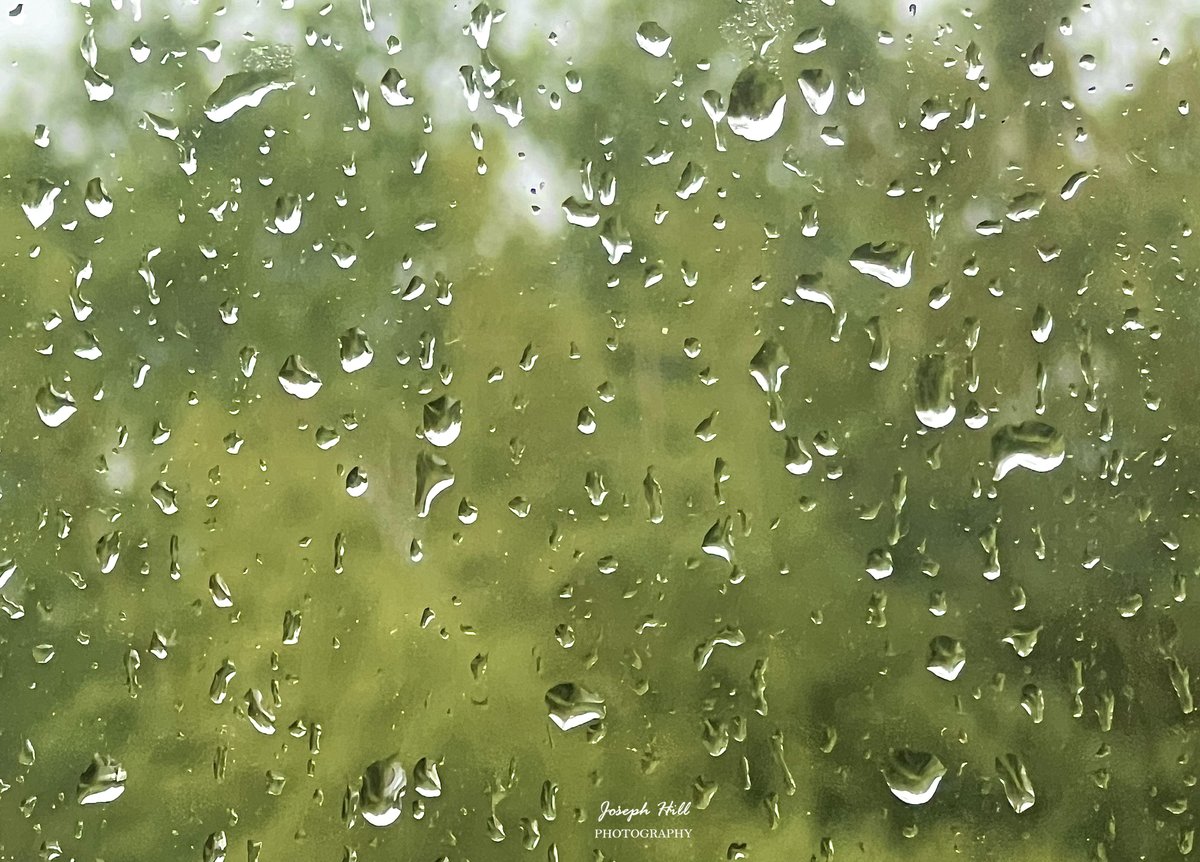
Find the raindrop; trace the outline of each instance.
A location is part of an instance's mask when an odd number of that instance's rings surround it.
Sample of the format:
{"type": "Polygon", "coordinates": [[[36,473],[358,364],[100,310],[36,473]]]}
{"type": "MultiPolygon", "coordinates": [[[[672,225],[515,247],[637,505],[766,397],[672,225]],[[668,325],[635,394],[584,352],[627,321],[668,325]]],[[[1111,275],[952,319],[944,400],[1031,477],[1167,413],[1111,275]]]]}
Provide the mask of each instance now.
{"type": "Polygon", "coordinates": [[[387,758],[372,762],[364,771],[359,796],[361,813],[366,821],[373,826],[386,827],[395,822],[402,814],[401,800],[407,788],[407,775],[400,762],[398,754],[394,754],[387,758]]]}
{"type": "Polygon", "coordinates": [[[82,805],[112,802],[124,793],[127,775],[126,771],[119,762],[109,756],[96,754],[88,768],[81,774],[77,789],[77,802],[82,805]]]}
{"type": "Polygon", "coordinates": [[[732,132],[748,141],[764,141],[775,135],[782,126],[786,101],[783,84],[777,74],[761,61],[755,61],[743,69],[736,78],[731,88],[726,115],[726,120],[732,132]]]}
{"type": "Polygon", "coordinates": [[[77,410],[76,403],[70,392],[65,390],[60,391],[51,384],[40,387],[35,397],[35,403],[38,415],[42,422],[47,426],[53,428],[59,427],[74,415],[77,410]]]}
{"type": "Polygon", "coordinates": [[[565,682],[554,686],[547,691],[545,699],[550,718],[559,729],[566,731],[603,719],[606,714],[605,702],[601,696],[575,683],[565,682]]]}
{"type": "Polygon", "coordinates": [[[1038,472],[1051,472],[1065,460],[1065,442],[1062,434],[1053,427],[1041,422],[1031,421],[1015,425],[1004,426],[993,435],[991,448],[992,460],[995,466],[993,481],[998,481],[1014,469],[1019,467],[1038,472]]]}
{"type": "Polygon", "coordinates": [[[268,93],[290,89],[294,83],[289,68],[267,68],[266,69],[238,72],[227,76],[204,104],[203,109],[206,116],[210,121],[220,123],[228,119],[246,107],[258,107],[268,93]]]}
{"type": "Polygon", "coordinates": [[[278,374],[278,380],[285,392],[303,400],[309,399],[316,395],[322,385],[322,381],[317,374],[306,367],[302,358],[296,354],[292,354],[285,361],[278,374]]]}
{"type": "Polygon", "coordinates": [[[1010,753],[996,759],[995,767],[1008,801],[1014,812],[1021,814],[1033,806],[1035,801],[1035,793],[1024,763],[1018,755],[1010,753]]]}
{"type": "Polygon", "coordinates": [[[438,447],[450,446],[458,437],[461,432],[462,422],[462,406],[459,400],[448,395],[443,395],[425,404],[423,412],[422,436],[431,444],[438,447]]]}
{"type": "Polygon", "coordinates": [[[638,29],[636,35],[637,44],[645,51],[652,56],[658,58],[665,56],[671,45],[672,38],[656,21],[646,21],[638,29]]]}
{"type": "Polygon", "coordinates": [[[371,364],[374,355],[365,332],[356,327],[352,327],[339,337],[339,349],[341,366],[345,372],[350,373],[360,370],[371,364]]]}
{"type": "Polygon", "coordinates": [[[854,250],[849,261],[850,265],[860,273],[871,276],[892,287],[900,288],[908,285],[911,280],[914,251],[906,244],[890,241],[874,244],[863,244],[854,250]]]}
{"type": "Polygon", "coordinates": [[[965,665],[966,655],[964,646],[959,640],[943,635],[932,638],[929,647],[929,653],[926,666],[931,673],[945,680],[952,681],[956,679],[965,665]]]}
{"type": "Polygon", "coordinates": [[[933,754],[905,749],[893,750],[882,770],[889,788],[894,795],[903,802],[912,805],[919,805],[928,802],[934,795],[942,778],[946,772],[946,768],[940,759],[933,754]]]}

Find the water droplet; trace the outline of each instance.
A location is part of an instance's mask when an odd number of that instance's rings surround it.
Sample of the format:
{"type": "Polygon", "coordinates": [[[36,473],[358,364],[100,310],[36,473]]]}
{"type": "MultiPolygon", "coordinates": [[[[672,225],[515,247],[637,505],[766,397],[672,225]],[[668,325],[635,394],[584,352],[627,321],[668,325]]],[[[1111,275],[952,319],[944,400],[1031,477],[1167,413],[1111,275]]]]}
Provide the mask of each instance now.
{"type": "Polygon", "coordinates": [[[814,26],[806,29],[799,34],[793,45],[793,50],[799,54],[810,54],[826,46],[827,42],[825,26],[814,26]]]}
{"type": "Polygon", "coordinates": [[[259,106],[266,95],[277,90],[288,90],[294,83],[290,68],[267,68],[263,69],[238,72],[228,75],[202,106],[206,117],[213,122],[224,122],[244,108],[259,106]]]}
{"type": "Polygon", "coordinates": [[[750,362],[749,370],[752,377],[763,391],[769,394],[776,394],[780,389],[784,372],[790,367],[790,360],[784,348],[773,340],[767,339],[761,346],[750,362]]]}
{"type": "Polygon", "coordinates": [[[90,179],[87,185],[84,199],[85,207],[92,216],[98,218],[103,218],[110,214],[113,208],[113,202],[99,177],[90,179]]]}
{"type": "Polygon", "coordinates": [[[1032,421],[1014,425],[1004,426],[995,433],[992,440],[992,460],[995,466],[993,481],[999,481],[1013,469],[1020,467],[1037,472],[1050,472],[1059,466],[1065,458],[1065,442],[1062,434],[1053,427],[1041,422],[1032,421]]]}
{"type": "Polygon", "coordinates": [[[945,680],[952,681],[956,679],[965,665],[966,655],[964,646],[958,639],[942,635],[932,638],[929,647],[929,653],[926,666],[931,673],[945,680]]]}
{"type": "Polygon", "coordinates": [[[995,767],[1008,801],[1014,812],[1021,815],[1035,804],[1035,793],[1024,763],[1018,755],[1010,753],[996,759],[995,767]]]}
{"type": "Polygon", "coordinates": [[[603,719],[606,714],[605,701],[601,696],[575,683],[565,682],[554,686],[547,691],[545,699],[550,718],[561,730],[566,731],[603,719]]]}
{"type": "Polygon", "coordinates": [[[380,82],[381,94],[386,104],[393,107],[403,107],[411,105],[415,102],[415,98],[405,91],[408,81],[394,68],[389,68],[385,73],[380,82]]]}
{"type": "Polygon", "coordinates": [[[433,502],[440,493],[451,486],[455,480],[454,474],[446,461],[436,454],[422,452],[417,456],[414,501],[418,517],[427,517],[433,502]]]}
{"type": "Polygon", "coordinates": [[[360,802],[360,809],[364,819],[370,824],[377,827],[386,827],[395,822],[402,814],[401,800],[407,788],[407,775],[400,761],[398,753],[387,758],[375,761],[364,770],[359,798],[360,802]]]}
{"type": "Polygon", "coordinates": [[[462,422],[462,406],[459,400],[448,395],[443,395],[424,406],[423,413],[422,436],[434,446],[443,447],[451,445],[458,437],[461,432],[462,422]]]}
{"type": "Polygon", "coordinates": [[[726,120],[731,130],[737,135],[748,141],[764,141],[775,135],[782,126],[786,102],[783,84],[777,74],[761,61],[755,61],[743,69],[736,78],[731,88],[726,115],[726,120]]]}
{"type": "Polygon", "coordinates": [[[284,391],[300,399],[306,400],[315,396],[322,386],[322,382],[319,376],[313,371],[307,368],[301,356],[292,353],[285,361],[278,375],[279,382],[284,391]]]}
{"type": "Polygon", "coordinates": [[[302,199],[299,194],[289,193],[278,198],[275,206],[274,223],[277,230],[285,234],[293,234],[300,227],[302,216],[302,199]]]}
{"type": "Polygon", "coordinates": [[[652,56],[658,58],[665,56],[669,49],[673,38],[655,21],[647,21],[640,25],[636,33],[637,44],[645,51],[652,56]]]}
{"type": "Polygon", "coordinates": [[[1052,73],[1054,68],[1054,64],[1053,60],[1046,51],[1044,43],[1038,43],[1030,54],[1028,67],[1030,71],[1035,77],[1042,78],[1048,77],[1052,73]]]}
{"type": "Polygon", "coordinates": [[[413,771],[414,789],[418,795],[427,798],[438,798],[442,792],[442,782],[438,768],[438,762],[422,757],[416,764],[413,771]]]}
{"type": "Polygon", "coordinates": [[[804,98],[813,113],[819,116],[824,116],[831,106],[835,97],[835,90],[833,80],[824,69],[805,69],[800,73],[798,84],[804,98]]]}
{"type": "Polygon", "coordinates": [[[340,361],[344,372],[351,373],[363,369],[370,365],[373,359],[373,351],[369,343],[366,333],[357,327],[352,327],[339,337],[340,361]]]}
{"type": "Polygon", "coordinates": [[[35,397],[36,408],[40,419],[47,426],[53,428],[59,427],[75,414],[77,409],[75,400],[69,391],[56,389],[52,383],[40,387],[35,397]]]}
{"type": "Polygon", "coordinates": [[[942,778],[946,772],[946,768],[940,759],[933,754],[905,749],[899,749],[891,752],[882,771],[891,792],[901,801],[911,805],[919,805],[928,802],[934,795],[942,778]]]}
{"type": "Polygon", "coordinates": [[[850,265],[860,273],[871,276],[892,287],[900,288],[908,285],[911,280],[914,252],[912,248],[905,244],[892,241],[886,241],[876,244],[862,244],[854,250],[849,261],[850,265]]]}
{"type": "Polygon", "coordinates": [[[81,774],[77,789],[77,802],[82,805],[113,802],[125,792],[126,771],[119,762],[109,756],[96,754],[88,768],[81,774]]]}
{"type": "Polygon", "coordinates": [[[22,209],[34,229],[40,228],[52,217],[56,200],[62,190],[60,186],[45,178],[33,178],[26,184],[21,202],[22,209]]]}
{"type": "Polygon", "coordinates": [[[917,417],[924,426],[933,429],[941,429],[952,422],[957,412],[953,402],[952,375],[944,354],[930,354],[923,358],[918,365],[914,386],[914,406],[917,417]]]}
{"type": "Polygon", "coordinates": [[[356,466],[348,472],[346,480],[346,491],[352,497],[359,497],[366,493],[368,489],[368,479],[367,472],[360,467],[356,466]]]}

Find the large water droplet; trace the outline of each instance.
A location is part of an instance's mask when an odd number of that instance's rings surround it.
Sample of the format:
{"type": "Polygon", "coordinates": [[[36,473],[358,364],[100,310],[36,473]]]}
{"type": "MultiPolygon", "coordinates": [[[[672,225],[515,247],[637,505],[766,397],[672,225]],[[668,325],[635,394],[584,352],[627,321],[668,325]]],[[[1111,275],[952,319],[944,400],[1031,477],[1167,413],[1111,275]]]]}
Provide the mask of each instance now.
{"type": "Polygon", "coordinates": [[[41,387],[36,394],[35,403],[38,415],[42,422],[49,427],[54,428],[64,424],[77,410],[76,403],[70,392],[65,390],[59,391],[51,383],[41,387]]]}
{"type": "Polygon", "coordinates": [[[421,431],[426,440],[435,446],[444,447],[451,445],[460,435],[462,423],[462,406],[460,401],[448,395],[443,395],[423,406],[423,422],[421,431]]]}
{"type": "Polygon", "coordinates": [[[782,80],[764,63],[755,61],[741,71],[732,85],[725,118],[732,132],[749,141],[764,141],[775,135],[782,126],[786,102],[782,80]]]}
{"type": "Polygon", "coordinates": [[[21,207],[32,226],[36,229],[41,227],[52,217],[56,200],[62,190],[60,186],[44,178],[33,178],[26,184],[21,203],[21,207]]]}
{"type": "Polygon", "coordinates": [[[995,466],[993,480],[998,481],[1015,468],[1020,467],[1037,472],[1050,472],[1061,464],[1065,458],[1065,442],[1062,434],[1053,427],[1042,422],[1033,421],[1005,426],[996,432],[992,440],[992,460],[995,466]]]}
{"type": "Polygon", "coordinates": [[[672,38],[656,21],[647,21],[640,25],[636,34],[636,40],[639,46],[650,55],[659,58],[665,56],[671,45],[672,38]]]}
{"type": "Polygon", "coordinates": [[[370,824],[377,827],[386,827],[395,822],[402,814],[401,801],[407,787],[407,775],[399,759],[398,753],[372,763],[363,772],[360,796],[360,809],[364,819],[370,824]]]}
{"type": "Polygon", "coordinates": [[[899,749],[891,752],[882,770],[890,790],[901,801],[911,805],[925,804],[933,797],[942,778],[946,772],[946,768],[939,758],[930,753],[914,751],[909,749],[899,749]]]}
{"type": "Polygon", "coordinates": [[[1035,792],[1022,759],[1018,755],[1010,753],[1002,757],[998,757],[995,762],[996,770],[1010,805],[1015,813],[1022,814],[1035,804],[1035,792]]]}
{"type": "Polygon", "coordinates": [[[422,452],[417,456],[414,501],[418,517],[424,518],[428,515],[434,499],[443,491],[453,485],[455,477],[448,463],[436,454],[422,452]]]}
{"type": "Polygon", "coordinates": [[[876,244],[867,243],[855,248],[848,263],[860,273],[871,276],[892,287],[904,287],[911,281],[914,252],[908,245],[892,241],[887,241],[876,244]]]}
{"type": "Polygon", "coordinates": [[[316,395],[322,385],[320,377],[313,371],[306,367],[303,358],[296,354],[292,354],[287,358],[278,375],[279,383],[286,392],[300,399],[309,399],[316,395]]]}
{"type": "Polygon", "coordinates": [[[214,122],[223,122],[245,107],[257,107],[269,92],[280,90],[288,90],[294,83],[290,71],[277,68],[238,72],[227,76],[204,104],[203,109],[207,118],[214,122]]]}
{"type": "Polygon", "coordinates": [[[561,730],[566,731],[603,719],[606,714],[605,702],[601,696],[575,683],[565,682],[554,686],[547,691],[545,698],[550,718],[561,730]]]}
{"type": "Polygon", "coordinates": [[[88,768],[81,774],[77,788],[77,801],[82,805],[112,802],[125,792],[126,771],[119,762],[109,756],[96,754],[88,768]]]}
{"type": "Polygon", "coordinates": [[[966,657],[965,647],[959,640],[945,635],[934,637],[930,642],[929,651],[926,667],[933,674],[945,680],[952,681],[956,679],[965,665],[966,657]]]}
{"type": "Polygon", "coordinates": [[[944,354],[930,354],[923,358],[918,365],[914,387],[914,406],[916,415],[922,424],[931,429],[943,428],[953,420],[956,414],[956,409],[953,401],[952,378],[951,371],[944,354]]]}

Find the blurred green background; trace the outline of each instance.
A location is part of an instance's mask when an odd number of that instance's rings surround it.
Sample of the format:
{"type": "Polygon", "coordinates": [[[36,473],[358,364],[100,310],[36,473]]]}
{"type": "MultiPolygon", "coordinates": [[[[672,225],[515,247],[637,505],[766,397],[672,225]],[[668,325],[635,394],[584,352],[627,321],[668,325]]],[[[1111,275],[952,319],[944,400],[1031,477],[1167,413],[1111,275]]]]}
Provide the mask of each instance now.
{"type": "Polygon", "coordinates": [[[1196,92],[1200,3],[901,3],[800,0],[472,4],[209,0],[26,0],[0,21],[3,204],[0,215],[0,577],[0,859],[667,859],[1177,859],[1193,849],[1196,737],[1188,673],[1200,648],[1194,603],[1197,440],[1193,372],[1200,306],[1192,228],[1197,146],[1187,102],[1196,92]],[[634,826],[692,829],[690,840],[595,839],[600,804],[638,805],[693,799],[686,818],[639,818],[634,826]],[[355,809],[364,769],[395,753],[409,774],[400,821],[374,828],[355,809]],[[1050,427],[1058,456],[994,479],[1004,428],[1034,421],[1050,427]],[[604,720],[564,731],[551,722],[546,693],[571,682],[604,700],[604,720]],[[932,754],[946,771],[929,801],[909,805],[888,790],[900,764],[932,754]],[[128,772],[120,798],[81,806],[77,786],[96,753],[128,772]],[[912,262],[908,283],[896,288],[850,264],[858,249],[882,242],[912,262]],[[461,434],[446,447],[430,442],[442,395],[460,402],[461,434]],[[292,397],[278,379],[292,355],[322,381],[312,398],[292,397]],[[414,765],[437,761],[443,793],[416,806],[414,765]],[[419,518],[421,483],[440,470],[455,477],[419,518]],[[371,364],[349,373],[363,349],[339,345],[356,328],[371,346],[371,364]],[[254,691],[276,722],[269,736],[252,724],[254,691]],[[209,693],[226,661],[237,669],[220,704],[209,693]],[[285,614],[303,622],[285,644],[285,614]]]}

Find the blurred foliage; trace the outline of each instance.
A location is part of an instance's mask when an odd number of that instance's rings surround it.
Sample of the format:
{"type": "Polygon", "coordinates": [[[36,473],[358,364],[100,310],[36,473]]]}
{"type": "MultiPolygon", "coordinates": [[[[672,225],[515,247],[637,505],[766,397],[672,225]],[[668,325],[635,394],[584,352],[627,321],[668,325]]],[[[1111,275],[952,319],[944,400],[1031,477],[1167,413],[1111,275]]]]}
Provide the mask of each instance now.
{"type": "Polygon", "coordinates": [[[0,33],[7,67],[0,228],[0,496],[0,686],[0,859],[257,858],[483,859],[545,854],[547,859],[1168,859],[1191,852],[1195,741],[1189,676],[1200,642],[1193,605],[1196,442],[1190,355],[1200,323],[1190,221],[1196,182],[1187,100],[1194,89],[1196,3],[899,4],[768,0],[487,5],[330,2],[49,2],[13,7],[0,33]],[[707,808],[637,826],[692,828],[690,841],[595,840],[600,805],[700,799],[715,786],[707,808]],[[786,93],[782,126],[764,141],[746,141],[718,118],[745,69],[786,93]],[[1050,425],[1064,442],[1062,464],[995,477],[994,434],[1025,421],[1050,425]],[[365,769],[395,752],[409,773],[402,820],[377,829],[354,810],[365,769]],[[931,800],[914,806],[887,792],[894,751],[934,754],[947,770],[931,800]],[[226,77],[268,65],[289,85],[215,123],[204,108],[226,77]],[[605,719],[565,732],[549,721],[546,691],[566,681],[603,697],[605,719]],[[888,241],[912,250],[912,280],[896,289],[850,265],[857,248],[888,241]],[[95,752],[116,759],[129,776],[119,799],[81,807],[75,788],[95,752]],[[462,436],[442,449],[422,437],[430,403],[446,393],[462,403],[462,436]],[[419,457],[444,457],[455,480],[419,518],[419,457]],[[293,354],[322,379],[314,398],[292,398],[276,377],[293,354]],[[1006,758],[1025,767],[1037,801],[1018,814],[1000,777],[1006,758]],[[927,670],[936,637],[956,641],[967,660],[952,681],[927,670]],[[914,402],[942,387],[955,418],[940,429],[918,422],[914,402]],[[835,91],[827,114],[811,111],[796,79],[819,68],[835,91]],[[374,360],[351,374],[341,368],[339,337],[364,331],[374,360]],[[786,358],[777,400],[750,375],[760,351],[786,358]],[[414,764],[438,761],[444,793],[415,806],[414,764]],[[68,392],[78,412],[51,428],[34,406],[68,392]],[[94,102],[85,87],[91,41],[112,95],[94,102]],[[672,37],[659,58],[634,35],[650,20],[672,37]],[[112,198],[112,213],[96,218],[84,200],[94,176],[112,198]],[[246,715],[255,690],[277,718],[267,736],[246,715]],[[278,229],[285,195],[303,198],[299,229],[278,229]],[[223,703],[208,696],[224,661],[237,667],[223,703]],[[54,188],[53,214],[39,227],[26,213],[54,188]],[[807,54],[792,45],[818,27],[827,45],[807,54]],[[302,615],[299,640],[284,644],[285,613],[302,615]],[[557,818],[544,816],[545,782],[558,786],[557,818]],[[397,75],[413,104],[386,104],[397,75]],[[361,497],[346,493],[353,469],[369,480],[361,497]],[[600,237],[632,243],[616,263],[600,237]],[[568,224],[575,204],[595,225],[568,224]],[[949,375],[917,385],[922,367],[949,375]]]}

